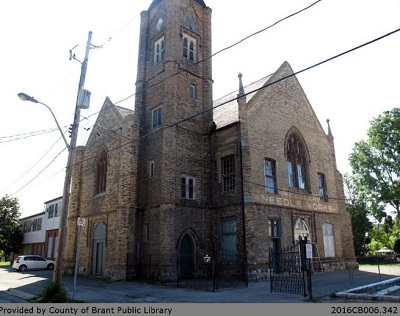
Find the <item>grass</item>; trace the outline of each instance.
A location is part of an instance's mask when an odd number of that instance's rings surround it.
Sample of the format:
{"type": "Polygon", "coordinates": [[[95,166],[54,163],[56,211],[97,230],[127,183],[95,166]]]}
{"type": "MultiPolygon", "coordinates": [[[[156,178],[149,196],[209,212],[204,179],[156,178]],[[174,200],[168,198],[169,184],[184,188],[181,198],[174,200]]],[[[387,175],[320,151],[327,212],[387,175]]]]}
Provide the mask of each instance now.
{"type": "MultiPolygon", "coordinates": [[[[400,267],[400,263],[381,263],[378,265],[383,266],[381,265],[395,267],[400,267]]],[[[372,266],[377,266],[377,264],[359,264],[359,266],[367,266],[365,267],[372,266]]]]}
{"type": "Polygon", "coordinates": [[[0,266],[10,266],[10,262],[9,261],[3,262],[5,261],[1,261],[0,264],[0,266]]]}

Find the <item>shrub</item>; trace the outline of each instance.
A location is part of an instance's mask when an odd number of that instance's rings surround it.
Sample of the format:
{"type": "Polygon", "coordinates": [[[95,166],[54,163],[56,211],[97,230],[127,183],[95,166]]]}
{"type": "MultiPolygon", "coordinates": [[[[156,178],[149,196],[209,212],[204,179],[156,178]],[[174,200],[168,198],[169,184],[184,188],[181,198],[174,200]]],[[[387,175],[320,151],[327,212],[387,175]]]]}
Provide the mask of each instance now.
{"type": "Polygon", "coordinates": [[[67,292],[61,284],[57,284],[52,282],[49,282],[45,287],[41,294],[40,295],[39,300],[36,302],[45,303],[63,303],[70,302],[69,298],[68,297],[67,292]]]}

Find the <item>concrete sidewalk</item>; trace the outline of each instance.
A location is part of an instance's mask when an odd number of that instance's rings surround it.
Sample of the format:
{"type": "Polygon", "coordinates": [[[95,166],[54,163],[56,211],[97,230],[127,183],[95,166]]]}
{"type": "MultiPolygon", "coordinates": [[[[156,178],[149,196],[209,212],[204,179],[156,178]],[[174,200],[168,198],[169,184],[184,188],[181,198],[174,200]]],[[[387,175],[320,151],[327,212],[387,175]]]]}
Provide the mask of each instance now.
{"type": "MultiPolygon", "coordinates": [[[[248,287],[221,289],[216,292],[207,292],[188,289],[176,288],[140,282],[108,282],[100,280],[79,277],[77,283],[77,290],[73,291],[73,277],[63,277],[62,282],[69,295],[75,299],[89,303],[174,303],[178,302],[195,303],[285,303],[312,302],[333,302],[338,301],[331,296],[339,291],[400,276],[400,267],[389,267],[381,266],[380,275],[376,266],[369,269],[338,271],[312,274],[313,300],[300,295],[281,293],[270,293],[270,281],[250,282],[248,287]]],[[[32,298],[40,293],[44,287],[35,284],[31,286],[27,285],[22,288],[14,288],[7,291],[10,295],[24,299],[32,298]]]]}

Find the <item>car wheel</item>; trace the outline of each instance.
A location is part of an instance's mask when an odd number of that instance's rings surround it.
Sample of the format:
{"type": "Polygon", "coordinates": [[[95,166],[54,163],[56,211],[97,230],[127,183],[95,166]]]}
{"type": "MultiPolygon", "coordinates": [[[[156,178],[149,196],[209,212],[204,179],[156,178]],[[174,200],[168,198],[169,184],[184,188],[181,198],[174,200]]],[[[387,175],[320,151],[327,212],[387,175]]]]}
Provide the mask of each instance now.
{"type": "Polygon", "coordinates": [[[48,263],[47,269],[49,270],[53,270],[54,268],[54,264],[50,263],[49,265],[48,263]]]}
{"type": "Polygon", "coordinates": [[[19,267],[19,271],[21,272],[25,272],[27,270],[27,266],[26,265],[22,265],[19,267]]]}

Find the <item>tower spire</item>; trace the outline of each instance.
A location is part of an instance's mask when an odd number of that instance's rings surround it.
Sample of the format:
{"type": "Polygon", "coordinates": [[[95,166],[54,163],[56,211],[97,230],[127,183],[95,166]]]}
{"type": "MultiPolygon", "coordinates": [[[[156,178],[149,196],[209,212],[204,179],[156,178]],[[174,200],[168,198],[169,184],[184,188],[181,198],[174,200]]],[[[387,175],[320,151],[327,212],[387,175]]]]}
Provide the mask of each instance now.
{"type": "Polygon", "coordinates": [[[239,98],[244,96],[245,95],[244,88],[242,81],[242,76],[243,76],[240,72],[238,75],[239,81],[239,85],[238,96],[237,94],[238,98],[239,98]]]}
{"type": "Polygon", "coordinates": [[[328,125],[328,135],[327,135],[330,139],[334,139],[331,129],[330,125],[330,121],[328,118],[326,121],[328,125]]]}

